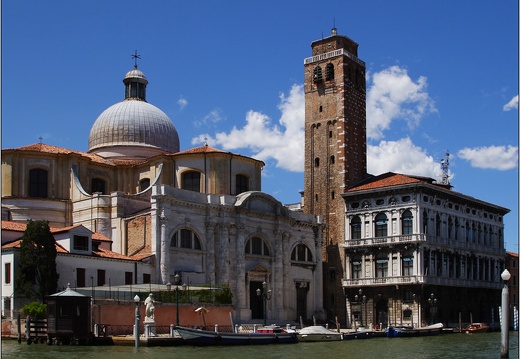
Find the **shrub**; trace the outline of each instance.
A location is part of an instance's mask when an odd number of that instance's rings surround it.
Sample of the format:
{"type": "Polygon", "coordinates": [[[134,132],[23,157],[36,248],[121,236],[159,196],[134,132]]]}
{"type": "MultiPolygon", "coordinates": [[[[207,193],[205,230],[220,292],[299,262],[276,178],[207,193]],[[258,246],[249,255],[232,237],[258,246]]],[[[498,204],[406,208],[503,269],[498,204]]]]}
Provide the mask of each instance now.
{"type": "Polygon", "coordinates": [[[29,316],[33,319],[45,319],[47,315],[47,305],[43,304],[39,302],[31,302],[29,303],[24,305],[21,310],[21,313],[27,316],[29,316]]]}

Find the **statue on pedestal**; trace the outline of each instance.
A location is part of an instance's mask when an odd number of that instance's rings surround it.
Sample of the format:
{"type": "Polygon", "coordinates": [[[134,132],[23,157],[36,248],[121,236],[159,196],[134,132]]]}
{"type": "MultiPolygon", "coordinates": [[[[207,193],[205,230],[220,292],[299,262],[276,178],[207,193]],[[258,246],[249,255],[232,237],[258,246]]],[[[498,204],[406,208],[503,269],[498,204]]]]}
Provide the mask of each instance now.
{"type": "Polygon", "coordinates": [[[146,313],[145,322],[155,322],[154,317],[155,305],[155,301],[151,292],[144,302],[146,306],[146,313]]]}

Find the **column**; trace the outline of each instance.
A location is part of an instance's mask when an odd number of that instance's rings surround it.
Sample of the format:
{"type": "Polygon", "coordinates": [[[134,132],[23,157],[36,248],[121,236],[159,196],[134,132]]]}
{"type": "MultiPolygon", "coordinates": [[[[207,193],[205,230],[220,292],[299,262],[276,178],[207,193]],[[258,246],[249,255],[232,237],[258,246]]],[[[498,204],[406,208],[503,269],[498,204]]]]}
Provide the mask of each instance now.
{"type": "Polygon", "coordinates": [[[169,242],[167,238],[166,230],[166,226],[165,219],[160,219],[160,257],[156,259],[160,264],[160,270],[161,280],[163,284],[169,282],[170,261],[169,248],[169,242]]]}
{"type": "Polygon", "coordinates": [[[206,275],[206,283],[212,282],[214,277],[213,276],[216,271],[216,266],[215,259],[216,261],[215,244],[215,232],[217,225],[215,222],[206,222],[206,271],[205,269],[206,275]]]}

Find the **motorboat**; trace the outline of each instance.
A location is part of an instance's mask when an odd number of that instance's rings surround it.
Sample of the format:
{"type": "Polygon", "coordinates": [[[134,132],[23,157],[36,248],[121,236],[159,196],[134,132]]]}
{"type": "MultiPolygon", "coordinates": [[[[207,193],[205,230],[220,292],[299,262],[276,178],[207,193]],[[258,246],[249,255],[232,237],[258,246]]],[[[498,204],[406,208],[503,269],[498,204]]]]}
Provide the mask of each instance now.
{"type": "Polygon", "coordinates": [[[429,336],[436,335],[440,334],[443,328],[443,323],[436,323],[431,325],[424,327],[415,328],[411,326],[391,326],[387,328],[386,333],[386,337],[406,337],[425,336],[429,336]]]}
{"type": "Polygon", "coordinates": [[[212,345],[220,345],[224,346],[229,345],[277,344],[289,344],[298,342],[298,337],[296,333],[289,333],[279,327],[263,327],[255,332],[247,333],[220,332],[189,328],[177,326],[173,328],[175,329],[183,339],[186,344],[199,346],[212,345]]]}
{"type": "Polygon", "coordinates": [[[298,331],[298,335],[299,341],[304,342],[311,342],[332,341],[343,340],[343,334],[339,332],[335,332],[328,329],[322,326],[309,326],[305,327],[298,331]]]}
{"type": "Polygon", "coordinates": [[[473,333],[483,333],[487,332],[490,328],[491,327],[484,323],[471,323],[468,327],[464,329],[464,332],[468,334],[473,333]]]}

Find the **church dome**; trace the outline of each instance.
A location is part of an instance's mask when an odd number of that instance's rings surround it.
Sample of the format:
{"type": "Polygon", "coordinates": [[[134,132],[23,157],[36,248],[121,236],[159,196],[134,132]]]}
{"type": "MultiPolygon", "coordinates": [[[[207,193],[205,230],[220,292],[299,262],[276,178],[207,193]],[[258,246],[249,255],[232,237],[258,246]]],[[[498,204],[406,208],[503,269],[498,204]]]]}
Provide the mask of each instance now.
{"type": "Polygon", "coordinates": [[[146,86],[148,82],[142,71],[138,70],[137,66],[127,73],[123,81],[125,85],[125,100],[111,106],[101,113],[92,126],[89,138],[89,152],[95,153],[106,158],[132,159],[149,157],[165,151],[178,152],[180,148],[178,133],[172,122],[165,113],[156,107],[146,102],[146,86]]]}

